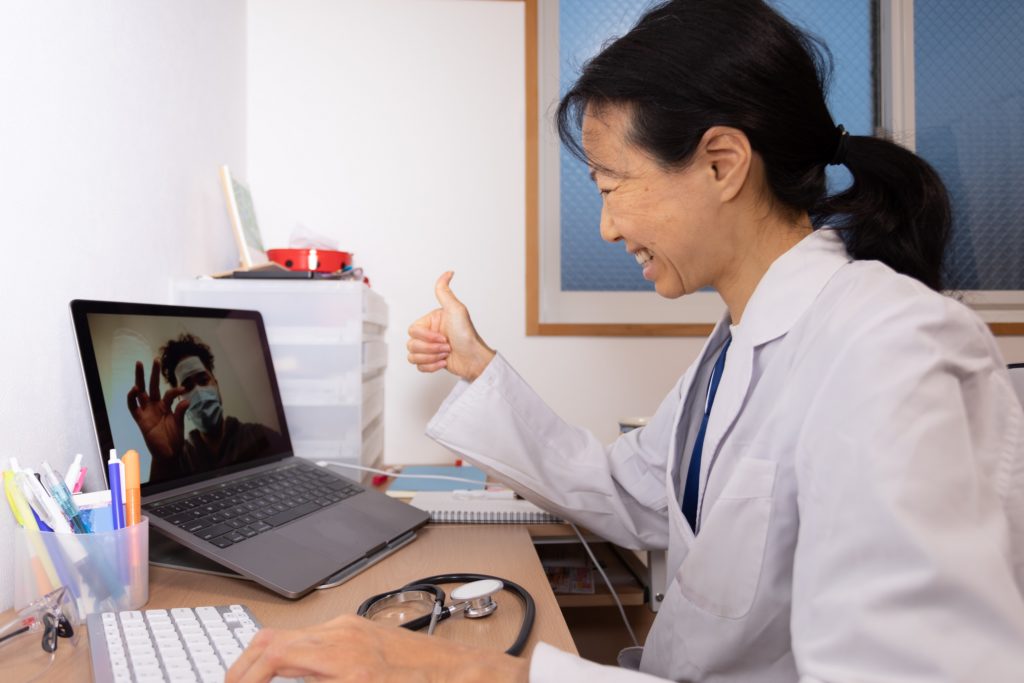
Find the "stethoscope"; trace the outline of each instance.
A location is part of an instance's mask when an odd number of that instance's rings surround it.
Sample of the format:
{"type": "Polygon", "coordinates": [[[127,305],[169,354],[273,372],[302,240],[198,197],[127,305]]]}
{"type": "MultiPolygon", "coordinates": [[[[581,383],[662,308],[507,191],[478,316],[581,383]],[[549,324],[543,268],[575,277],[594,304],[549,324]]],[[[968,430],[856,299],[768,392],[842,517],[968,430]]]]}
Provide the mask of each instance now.
{"type": "Polygon", "coordinates": [[[513,582],[482,574],[446,574],[424,578],[410,583],[399,589],[372,596],[363,602],[356,611],[358,615],[371,619],[390,613],[398,614],[403,628],[418,630],[426,626],[428,635],[432,634],[438,622],[461,612],[471,619],[481,618],[492,614],[498,606],[491,596],[503,589],[507,589],[522,600],[524,607],[522,624],[516,639],[505,653],[515,656],[519,654],[525,646],[534,622],[536,607],[531,595],[524,588],[513,582]],[[445,606],[445,593],[437,584],[459,583],[468,582],[451,591],[452,604],[445,606]],[[422,613],[415,618],[406,619],[406,610],[422,613]]]}

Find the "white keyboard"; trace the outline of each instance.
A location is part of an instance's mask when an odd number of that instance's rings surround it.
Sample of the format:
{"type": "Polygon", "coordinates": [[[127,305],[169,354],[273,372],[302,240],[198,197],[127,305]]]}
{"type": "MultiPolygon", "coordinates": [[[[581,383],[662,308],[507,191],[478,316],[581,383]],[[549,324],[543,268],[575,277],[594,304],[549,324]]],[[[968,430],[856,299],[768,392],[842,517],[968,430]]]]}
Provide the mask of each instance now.
{"type": "Polygon", "coordinates": [[[203,683],[223,681],[225,672],[236,660],[261,626],[244,605],[229,605],[157,610],[111,612],[89,615],[87,622],[91,651],[94,683],[124,683],[157,681],[203,683]]]}

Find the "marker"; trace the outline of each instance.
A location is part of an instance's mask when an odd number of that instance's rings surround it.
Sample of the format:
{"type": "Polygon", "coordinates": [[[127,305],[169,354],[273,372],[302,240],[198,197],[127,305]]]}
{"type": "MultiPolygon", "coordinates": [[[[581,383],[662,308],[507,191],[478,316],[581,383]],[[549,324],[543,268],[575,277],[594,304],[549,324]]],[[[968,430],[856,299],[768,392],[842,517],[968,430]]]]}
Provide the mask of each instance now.
{"type": "Polygon", "coordinates": [[[50,493],[64,515],[76,533],[91,533],[91,530],[81,517],[80,512],[74,502],[70,491],[63,480],[56,473],[48,463],[44,462],[42,466],[42,477],[50,493]]]}
{"type": "Polygon", "coordinates": [[[116,449],[110,449],[108,463],[108,481],[110,486],[111,498],[112,528],[115,530],[124,528],[125,524],[125,512],[123,502],[121,483],[121,477],[122,463],[118,458],[116,449]]]}
{"type": "Polygon", "coordinates": [[[76,494],[80,492],[83,486],[87,470],[87,467],[82,467],[79,473],[76,481],[73,487],[70,487],[72,492],[76,494]]]}
{"type": "Polygon", "coordinates": [[[134,450],[128,450],[122,460],[124,470],[125,486],[125,523],[128,527],[141,523],[140,465],[138,453],[134,450]]]}
{"type": "Polygon", "coordinates": [[[17,487],[14,472],[6,471],[2,473],[5,492],[13,513],[19,524],[23,527],[25,536],[28,543],[35,578],[37,582],[37,589],[50,591],[53,587],[62,584],[43,542],[28,504],[17,487]]]}
{"type": "Polygon", "coordinates": [[[70,466],[68,467],[64,476],[64,481],[69,490],[73,490],[79,478],[80,474],[82,459],[82,454],[76,454],[70,466]]]}

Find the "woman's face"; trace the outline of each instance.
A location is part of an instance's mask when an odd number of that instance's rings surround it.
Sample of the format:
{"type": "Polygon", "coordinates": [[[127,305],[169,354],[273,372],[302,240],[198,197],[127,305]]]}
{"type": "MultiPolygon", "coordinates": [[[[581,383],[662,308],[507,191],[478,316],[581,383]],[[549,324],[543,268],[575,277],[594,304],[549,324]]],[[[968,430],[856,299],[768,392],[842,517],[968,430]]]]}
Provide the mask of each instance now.
{"type": "Polygon", "coordinates": [[[667,170],[627,140],[631,117],[627,109],[617,106],[606,106],[598,110],[588,108],[583,120],[582,141],[588,157],[593,161],[592,176],[603,198],[600,228],[602,239],[611,242],[623,241],[628,252],[634,254],[646,280],[652,281],[658,294],[667,298],[675,298],[713,284],[721,263],[722,245],[715,244],[716,197],[713,185],[714,171],[710,164],[702,164],[699,150],[692,164],[681,170],[667,170]]]}

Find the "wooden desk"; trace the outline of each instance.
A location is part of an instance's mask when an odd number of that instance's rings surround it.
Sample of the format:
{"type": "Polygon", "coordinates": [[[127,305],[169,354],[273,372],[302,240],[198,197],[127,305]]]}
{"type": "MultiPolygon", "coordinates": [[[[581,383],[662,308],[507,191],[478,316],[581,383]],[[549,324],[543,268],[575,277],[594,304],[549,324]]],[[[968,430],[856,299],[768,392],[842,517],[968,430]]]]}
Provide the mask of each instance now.
{"type": "MultiPolygon", "coordinates": [[[[429,526],[419,531],[419,539],[338,587],[312,593],[297,601],[286,600],[252,582],[156,567],[150,569],[150,599],[144,609],[241,603],[247,605],[265,627],[292,628],[312,625],[346,613],[354,613],[360,603],[368,596],[401,586],[416,579],[442,573],[485,573],[514,580],[531,593],[537,605],[536,621],[524,655],[528,657],[539,640],[574,654],[577,650],[543,572],[526,526],[478,525],[474,526],[429,526]]],[[[519,599],[504,591],[495,597],[500,609],[488,617],[472,621],[458,616],[439,625],[434,636],[501,650],[511,644],[520,627],[522,611],[519,599]]],[[[84,633],[74,650],[61,643],[58,647],[58,659],[42,680],[68,682],[92,680],[88,637],[84,633]]],[[[17,652],[0,651],[0,664],[5,680],[24,680],[18,673],[17,652]]],[[[0,624],[12,618],[13,610],[0,614],[0,624]]]]}

